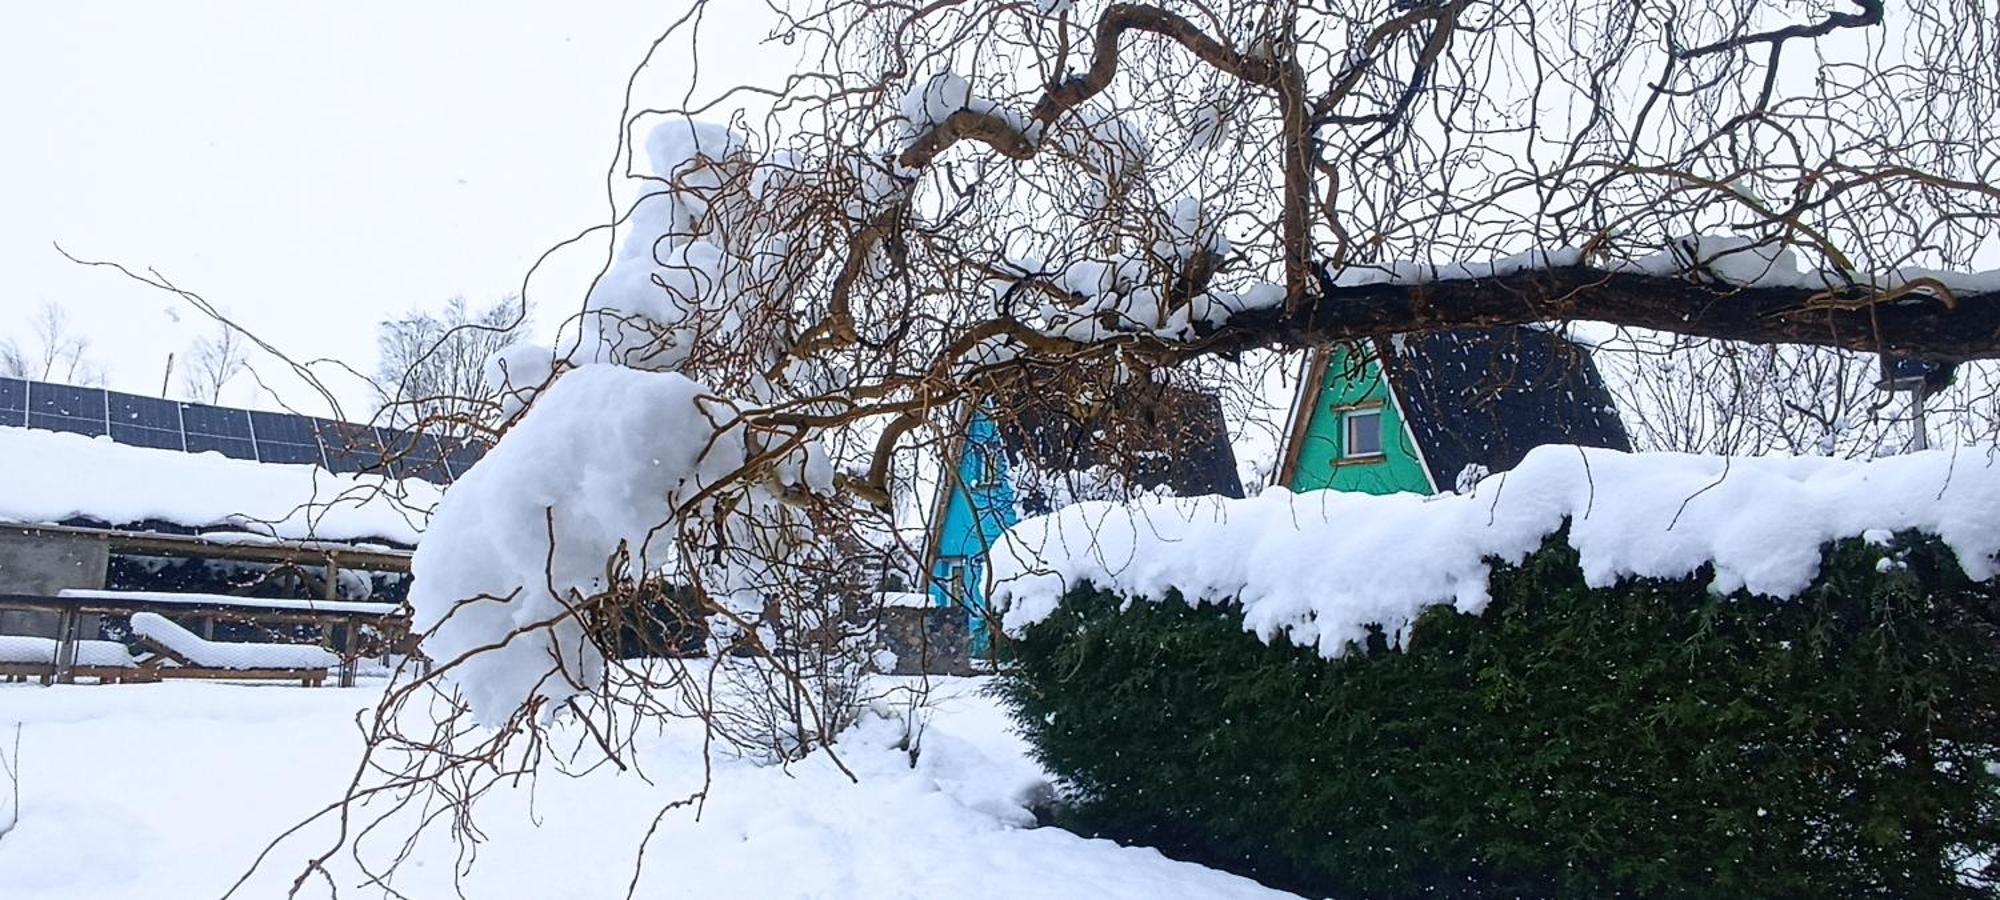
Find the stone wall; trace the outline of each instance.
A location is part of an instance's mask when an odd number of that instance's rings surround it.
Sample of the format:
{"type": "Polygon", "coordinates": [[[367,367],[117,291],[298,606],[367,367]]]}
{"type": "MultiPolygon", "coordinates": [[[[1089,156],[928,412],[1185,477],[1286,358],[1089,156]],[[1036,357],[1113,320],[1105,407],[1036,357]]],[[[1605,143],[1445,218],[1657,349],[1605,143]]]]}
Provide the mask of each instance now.
{"type": "MultiPolygon", "coordinates": [[[[51,596],[66,588],[104,588],[109,557],[108,546],[103,540],[90,536],[0,529],[0,594],[51,596]]],[[[57,617],[56,613],[25,611],[0,611],[0,634],[56,637],[57,617]]],[[[96,615],[82,625],[85,638],[96,638],[96,615]]]]}
{"type": "Polygon", "coordinates": [[[959,607],[925,607],[885,606],[881,610],[876,632],[883,648],[895,654],[896,662],[892,675],[968,675],[973,673],[968,651],[966,610],[959,607]]]}

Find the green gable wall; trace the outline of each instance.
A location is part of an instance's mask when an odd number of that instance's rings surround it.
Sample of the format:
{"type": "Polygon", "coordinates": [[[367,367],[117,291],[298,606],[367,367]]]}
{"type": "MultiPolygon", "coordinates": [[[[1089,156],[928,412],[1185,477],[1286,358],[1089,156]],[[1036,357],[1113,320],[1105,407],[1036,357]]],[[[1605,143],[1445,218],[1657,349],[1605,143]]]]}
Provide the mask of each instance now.
{"type": "Polygon", "coordinates": [[[1328,488],[1374,494],[1402,492],[1431,493],[1432,488],[1412,437],[1390,395],[1389,388],[1371,351],[1341,344],[1329,350],[1326,371],[1308,421],[1302,433],[1288,487],[1295,492],[1328,488]],[[1384,456],[1369,460],[1341,460],[1342,416],[1336,412],[1339,408],[1379,402],[1382,414],[1384,456]]]}

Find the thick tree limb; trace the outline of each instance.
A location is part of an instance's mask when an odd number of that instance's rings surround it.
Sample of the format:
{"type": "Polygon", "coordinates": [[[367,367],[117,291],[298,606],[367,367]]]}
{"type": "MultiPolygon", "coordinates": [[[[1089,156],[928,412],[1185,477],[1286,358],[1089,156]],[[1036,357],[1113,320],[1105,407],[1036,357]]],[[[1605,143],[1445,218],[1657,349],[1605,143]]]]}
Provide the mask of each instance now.
{"type": "MultiPolygon", "coordinates": [[[[1244,81],[1270,88],[1280,87],[1282,65],[1273,59],[1249,57],[1208,35],[1192,22],[1176,13],[1148,5],[1116,4],[1105,10],[1097,24],[1095,54],[1086,73],[1051,85],[1035,103],[1029,115],[1030,128],[1037,132],[1054,124],[1056,120],[1108,88],[1118,69],[1121,37],[1128,31],[1152,33],[1176,42],[1209,65],[1244,81]]],[[[917,137],[897,159],[904,168],[922,168],[963,138],[985,143],[1007,157],[1018,160],[1031,158],[1037,150],[1034,141],[1005,119],[989,114],[962,109],[917,137]]]]}
{"type": "Polygon", "coordinates": [[[1519,272],[1494,278],[1442,281],[1418,285],[1381,284],[1334,288],[1288,310],[1275,309],[1240,312],[1200,343],[1201,352],[1228,352],[1272,345],[1304,347],[1387,334],[1470,329],[1551,321],[1594,321],[1696,336],[1769,344],[1790,343],[1889,353],[1946,362],[2000,358],[2000,291],[1949,297],[1911,291],[1837,296],[1807,288],[1717,286],[1671,277],[1610,272],[1577,266],[1519,272]]]}
{"type": "Polygon", "coordinates": [[[1785,41],[1796,38],[1814,38],[1821,37],[1843,28],[1871,27],[1882,23],[1883,3],[1879,0],[1854,0],[1855,5],[1861,8],[1861,13],[1835,13],[1819,23],[1808,25],[1794,25],[1768,32],[1738,35],[1708,45],[1675,51],[1675,56],[1681,59],[1688,59],[1761,43],[1781,44],[1785,41]]]}

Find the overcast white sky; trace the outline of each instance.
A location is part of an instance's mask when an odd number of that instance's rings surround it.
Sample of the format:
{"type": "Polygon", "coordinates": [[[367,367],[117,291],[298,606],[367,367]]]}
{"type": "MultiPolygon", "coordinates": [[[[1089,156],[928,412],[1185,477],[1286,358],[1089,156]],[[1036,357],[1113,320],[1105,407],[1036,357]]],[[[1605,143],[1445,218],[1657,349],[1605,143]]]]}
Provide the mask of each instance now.
{"type": "MultiPolygon", "coordinates": [[[[20,335],[44,302],[61,303],[87,337],[112,389],[158,394],[168,352],[182,352],[208,325],[174,297],[63,260],[52,242],[80,255],[152,267],[211,301],[262,337],[299,358],[331,357],[367,372],[373,366],[375,323],[418,304],[438,304],[457,292],[482,301],[514,292],[539,253],[585,226],[607,220],[604,185],[627,74],[680,7],[660,0],[594,0],[590,3],[434,2],[8,2],[0,7],[0,232],[0,336],[20,335]]],[[[702,44],[704,73],[737,77],[757,64],[760,22],[712,26],[702,44]]],[[[596,242],[555,266],[530,291],[545,310],[570,304],[603,250],[596,242]]],[[[664,49],[641,100],[673,101],[686,86],[685,47],[664,49]]],[[[350,418],[366,414],[366,391],[349,382],[338,386],[350,418]]],[[[274,377],[283,401],[319,413],[309,392],[274,377]]],[[[225,400],[274,407],[246,377],[225,400]]]]}

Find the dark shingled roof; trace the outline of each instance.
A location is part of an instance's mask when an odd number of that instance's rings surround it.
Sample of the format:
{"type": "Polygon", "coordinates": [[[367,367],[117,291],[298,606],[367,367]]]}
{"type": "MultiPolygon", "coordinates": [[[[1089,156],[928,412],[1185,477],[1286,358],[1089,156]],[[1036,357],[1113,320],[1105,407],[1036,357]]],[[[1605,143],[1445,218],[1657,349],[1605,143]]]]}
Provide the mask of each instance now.
{"type": "Polygon", "coordinates": [[[1630,451],[1630,442],[1607,386],[1586,349],[1548,329],[1534,326],[1513,326],[1494,329],[1413,335],[1377,344],[1382,365],[1438,489],[1451,491],[1468,465],[1480,465],[1495,473],[1513,468],[1534,447],[1549,444],[1573,444],[1630,451]]]}
{"type": "Polygon", "coordinates": [[[1044,476],[1057,475],[1072,480],[1067,498],[1034,498],[1032,484],[1017,484],[1022,512],[1031,515],[1048,511],[1040,508],[1086,497],[1090,489],[1077,481],[1081,473],[1099,466],[1121,474],[1129,487],[1149,490],[1163,486],[1177,496],[1216,494],[1241,498],[1243,492],[1220,398],[1210,391],[1150,380],[1110,386],[1108,396],[1093,403],[1080,398],[1103,388],[1086,384],[1072,373],[1045,373],[1017,381],[990,394],[992,415],[1007,446],[1011,466],[1031,466],[1044,476]]]}

